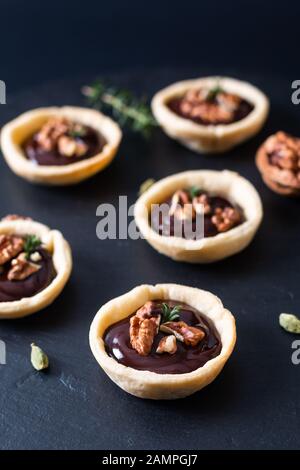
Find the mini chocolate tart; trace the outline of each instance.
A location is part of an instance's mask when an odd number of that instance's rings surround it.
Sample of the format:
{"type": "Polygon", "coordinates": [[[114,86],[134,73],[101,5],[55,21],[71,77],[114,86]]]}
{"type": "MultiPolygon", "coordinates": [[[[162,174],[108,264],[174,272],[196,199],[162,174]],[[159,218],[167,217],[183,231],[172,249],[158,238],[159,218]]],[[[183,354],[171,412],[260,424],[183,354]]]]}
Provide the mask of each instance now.
{"type": "Polygon", "coordinates": [[[179,224],[181,237],[196,240],[200,238],[197,234],[196,217],[198,212],[203,212],[203,231],[200,235],[206,237],[216,236],[220,233],[224,233],[243,223],[244,219],[243,211],[229,202],[226,198],[218,196],[212,196],[198,188],[193,187],[189,188],[183,188],[176,191],[172,196],[162,203],[169,207],[168,211],[161,212],[157,211],[151,214],[150,221],[154,230],[162,236],[175,236],[175,226],[179,224]],[[184,221],[190,217],[192,231],[188,235],[184,228],[184,221]],[[186,210],[188,206],[191,210],[186,210]]]}
{"type": "Polygon", "coordinates": [[[261,222],[263,214],[261,201],[257,192],[251,183],[236,173],[228,171],[196,170],[173,175],[159,181],[149,188],[136,202],[134,213],[136,223],[144,238],[158,251],[176,260],[197,263],[204,263],[213,262],[225,258],[242,250],[251,242],[261,222]],[[194,219],[198,210],[203,211],[204,227],[203,233],[199,237],[194,227],[194,219]],[[189,218],[191,222],[192,236],[186,236],[184,225],[179,225],[179,231],[174,232],[175,221],[185,221],[189,218]],[[168,212],[152,214],[154,205],[160,206],[167,202],[168,212]]]}
{"type": "Polygon", "coordinates": [[[289,196],[300,196],[300,138],[294,137],[286,133],[280,131],[269,137],[260,147],[256,156],[256,163],[264,181],[270,189],[279,194],[289,196]]]}
{"type": "Polygon", "coordinates": [[[269,105],[267,97],[259,90],[249,83],[234,79],[223,77],[208,77],[198,79],[179,82],[169,86],[156,94],[152,101],[152,108],[154,116],[169,136],[178,140],[186,146],[198,152],[215,153],[225,151],[253,136],[261,129],[268,115],[269,105]]]}
{"type": "Polygon", "coordinates": [[[46,226],[32,220],[14,215],[3,218],[0,222],[0,317],[9,319],[22,317],[38,311],[50,304],[60,294],[70,275],[72,266],[71,250],[68,244],[60,232],[50,229],[46,226]]]}
{"type": "Polygon", "coordinates": [[[235,321],[230,312],[224,308],[220,300],[209,292],[194,288],[172,284],[159,284],[154,286],[144,285],[137,287],[128,293],[109,302],[100,309],[93,321],[90,331],[90,346],[97,361],[114,382],[127,392],[139,397],[154,399],[172,399],[184,397],[196,392],[213,381],[220,372],[233,350],[236,338],[235,321]]]}
{"type": "Polygon", "coordinates": [[[49,108],[41,108],[26,112],[4,126],[1,135],[1,146],[3,154],[10,168],[17,174],[32,182],[57,185],[75,184],[91,176],[100,171],[111,162],[117,152],[121,139],[121,130],[115,122],[98,111],[90,109],[75,107],[66,107],[58,108],[53,107],[49,108]]]}

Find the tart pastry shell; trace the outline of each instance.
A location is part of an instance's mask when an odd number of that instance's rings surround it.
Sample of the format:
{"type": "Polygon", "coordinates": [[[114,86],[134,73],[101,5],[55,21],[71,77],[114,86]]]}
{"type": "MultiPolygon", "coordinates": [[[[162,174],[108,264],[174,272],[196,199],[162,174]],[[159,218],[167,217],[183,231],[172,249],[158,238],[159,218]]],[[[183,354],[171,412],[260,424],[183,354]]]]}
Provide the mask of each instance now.
{"type": "Polygon", "coordinates": [[[236,341],[236,330],[234,316],[222,306],[222,302],[212,293],[195,288],[173,284],[158,284],[154,285],[142,285],[121,296],[114,299],[102,306],[93,320],[90,330],[90,346],[95,357],[99,364],[109,377],[120,387],[127,392],[140,398],[155,399],[174,399],[186,397],[198,391],[213,381],[221,371],[232,352],[236,341]],[[141,371],[122,365],[106,353],[103,335],[109,326],[127,317],[148,301],[157,299],[169,299],[188,304],[197,309],[214,324],[221,338],[222,348],[218,356],[210,360],[203,366],[190,373],[180,374],[159,374],[148,371],[141,371]]]}
{"type": "Polygon", "coordinates": [[[265,94],[257,88],[249,83],[235,79],[224,77],[206,77],[198,79],[181,81],[173,84],[161,90],[153,96],[152,105],[152,110],[155,117],[166,133],[171,137],[179,141],[188,148],[200,153],[215,153],[224,152],[255,135],[262,127],[267,117],[269,110],[269,101],[265,94]],[[206,125],[202,125],[180,116],[169,109],[168,102],[172,99],[183,96],[189,89],[198,89],[202,87],[209,88],[213,88],[218,82],[227,92],[235,94],[248,101],[254,108],[245,118],[230,124],[206,125]]]}
{"type": "Polygon", "coordinates": [[[37,222],[30,220],[17,219],[17,220],[6,221],[4,220],[0,222],[0,234],[15,234],[23,236],[30,234],[38,236],[47,250],[51,253],[54,267],[56,271],[56,275],[50,284],[43,290],[31,297],[27,297],[16,301],[0,302],[0,319],[12,319],[24,317],[40,310],[51,304],[62,291],[71,274],[72,266],[72,258],[70,246],[61,233],[56,230],[52,230],[47,226],[37,222]]]}
{"type": "Polygon", "coordinates": [[[262,220],[263,212],[261,200],[254,186],[247,180],[237,173],[226,170],[222,171],[204,170],[197,170],[179,173],[165,178],[152,185],[136,202],[134,211],[135,221],[142,235],[158,252],[170,257],[175,260],[193,263],[208,263],[218,261],[241,251],[251,242],[262,220]],[[225,198],[230,202],[238,206],[243,210],[245,221],[241,224],[227,231],[212,237],[207,237],[197,240],[188,240],[180,237],[160,235],[152,229],[149,220],[152,204],[158,204],[166,201],[176,190],[196,186],[212,195],[217,195],[225,198]]]}
{"type": "Polygon", "coordinates": [[[90,177],[104,169],[113,159],[118,149],[122,135],[120,128],[114,121],[100,112],[92,109],[66,106],[67,107],[52,107],[35,109],[24,113],[4,126],[1,133],[1,146],[2,152],[7,163],[13,172],[31,182],[50,185],[66,185],[75,184],[90,177]],[[92,127],[97,132],[101,133],[107,141],[100,153],[92,157],[73,163],[66,165],[59,165],[47,166],[39,165],[27,159],[22,146],[26,140],[41,128],[50,117],[64,117],[78,123],[92,127]]]}

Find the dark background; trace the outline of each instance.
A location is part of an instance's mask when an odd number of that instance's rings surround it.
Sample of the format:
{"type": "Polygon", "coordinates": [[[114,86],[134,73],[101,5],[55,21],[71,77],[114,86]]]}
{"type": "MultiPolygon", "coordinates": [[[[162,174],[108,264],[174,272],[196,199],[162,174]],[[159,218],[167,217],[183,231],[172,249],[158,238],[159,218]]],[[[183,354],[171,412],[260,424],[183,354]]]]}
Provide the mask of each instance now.
{"type": "Polygon", "coordinates": [[[249,448],[286,449],[299,448],[299,368],[291,363],[291,344],[295,337],[284,332],[278,325],[278,314],[282,311],[300,312],[299,283],[299,201],[276,196],[264,186],[254,164],[254,152],[266,136],[281,128],[299,136],[299,108],[291,104],[291,81],[299,79],[298,52],[297,48],[299,12],[296,2],[222,1],[127,2],[55,1],[48,2],[1,0],[0,76],[7,84],[7,105],[0,106],[0,125],[27,109],[43,105],[84,104],[79,88],[98,75],[107,75],[114,83],[151,95],[159,88],[175,80],[211,73],[227,74],[246,79],[261,87],[271,99],[271,114],[262,132],[252,140],[223,155],[203,156],[192,153],[169,139],[158,129],[149,143],[130,133],[126,133],[116,160],[102,173],[80,185],[67,188],[51,188],[34,186],[13,175],[1,158],[0,169],[1,179],[0,190],[1,212],[26,214],[61,230],[73,246],[74,270],[70,282],[55,303],[44,311],[22,320],[0,322],[0,337],[7,344],[7,365],[0,367],[0,445],[2,449],[240,449],[249,448]],[[90,352],[88,338],[89,325],[98,308],[108,300],[143,282],[176,282],[208,289],[220,296],[224,303],[236,316],[238,335],[236,350],[223,372],[213,384],[189,398],[172,402],[143,401],[127,395],[114,385],[98,367],[90,352]],[[117,204],[119,194],[128,194],[130,204],[134,202],[140,183],[148,177],[159,178],[179,171],[198,168],[233,169],[250,179],[261,194],[265,211],[264,223],[251,246],[239,255],[209,266],[192,266],[174,262],[158,254],[144,241],[99,241],[96,237],[96,208],[102,201],[117,204]],[[37,373],[31,369],[29,355],[32,340],[49,353],[51,367],[47,373],[37,373]]]}

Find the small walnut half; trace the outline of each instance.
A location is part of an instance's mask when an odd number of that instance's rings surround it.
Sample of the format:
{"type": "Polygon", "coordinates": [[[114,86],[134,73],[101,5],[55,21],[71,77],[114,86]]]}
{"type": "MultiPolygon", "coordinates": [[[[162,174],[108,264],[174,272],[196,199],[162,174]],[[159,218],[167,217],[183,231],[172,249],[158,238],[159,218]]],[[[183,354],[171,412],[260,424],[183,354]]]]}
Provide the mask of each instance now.
{"type": "Polygon", "coordinates": [[[6,235],[2,234],[1,236],[0,234],[0,265],[4,264],[15,256],[22,251],[24,245],[24,241],[22,238],[12,235],[6,235]]]}
{"type": "Polygon", "coordinates": [[[238,209],[230,207],[225,207],[224,209],[220,208],[215,209],[215,213],[212,218],[212,222],[217,228],[219,232],[224,232],[232,228],[241,222],[241,215],[238,209]]]}
{"type": "Polygon", "coordinates": [[[134,315],[134,316],[130,318],[130,339],[131,345],[140,355],[145,356],[149,355],[151,351],[152,346],[154,338],[158,331],[159,323],[158,317],[142,318],[138,315],[134,315]]]}
{"type": "Polygon", "coordinates": [[[62,135],[58,140],[58,149],[60,154],[67,157],[75,157],[73,156],[79,157],[83,155],[87,152],[88,148],[88,146],[83,142],[66,135],[62,135]]]}
{"type": "Polygon", "coordinates": [[[187,325],[184,321],[179,321],[177,322],[166,322],[160,326],[160,330],[167,333],[172,334],[180,341],[185,343],[186,345],[195,346],[203,339],[205,335],[204,331],[198,328],[187,325]]]}
{"type": "Polygon", "coordinates": [[[44,150],[49,151],[53,150],[57,144],[57,140],[68,132],[70,128],[70,122],[66,118],[62,117],[53,117],[48,120],[42,127],[38,133],[36,138],[38,143],[44,150]]]}
{"type": "Polygon", "coordinates": [[[166,353],[173,354],[177,351],[177,347],[176,338],[174,335],[170,335],[168,336],[164,336],[160,341],[156,350],[156,353],[159,354],[166,353]]]}
{"type": "Polygon", "coordinates": [[[181,220],[191,219],[195,217],[195,211],[193,206],[189,199],[187,192],[182,190],[177,190],[172,197],[171,206],[169,211],[169,215],[174,216],[181,220]]]}
{"type": "Polygon", "coordinates": [[[32,274],[38,271],[42,267],[39,265],[31,262],[26,259],[26,255],[23,251],[18,257],[12,260],[11,264],[11,268],[8,272],[7,276],[10,281],[14,281],[23,280],[30,276],[32,274]]]}

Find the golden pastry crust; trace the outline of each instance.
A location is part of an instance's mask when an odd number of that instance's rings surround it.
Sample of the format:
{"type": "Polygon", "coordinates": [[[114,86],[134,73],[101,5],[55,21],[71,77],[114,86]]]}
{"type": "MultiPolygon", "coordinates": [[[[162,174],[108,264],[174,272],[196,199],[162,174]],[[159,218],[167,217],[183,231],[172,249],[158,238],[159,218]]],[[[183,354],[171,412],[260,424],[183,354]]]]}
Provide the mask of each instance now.
{"type": "Polygon", "coordinates": [[[234,316],[222,306],[222,302],[212,293],[195,288],[173,284],[158,284],[154,285],[142,285],[121,296],[114,299],[102,306],[96,315],[91,325],[90,332],[90,346],[97,361],[110,378],[120,387],[127,392],[140,398],[157,399],[173,399],[185,397],[198,391],[213,381],[221,371],[232,352],[236,341],[236,330],[234,316]],[[205,316],[213,322],[221,338],[222,346],[220,354],[206,363],[203,367],[199,368],[192,372],[183,374],[159,374],[148,371],[141,371],[122,365],[106,353],[103,336],[109,326],[127,317],[148,301],[157,299],[170,299],[190,305],[200,311],[205,316]]]}
{"type": "Polygon", "coordinates": [[[213,153],[224,152],[255,135],[262,127],[267,117],[269,109],[269,102],[267,97],[260,90],[249,83],[231,78],[223,77],[206,77],[193,80],[187,80],[175,83],[161,90],[153,96],[152,105],[152,110],[155,117],[165,131],[170,137],[180,141],[184,145],[199,153],[213,153]],[[254,108],[247,116],[239,121],[230,124],[204,125],[198,124],[188,119],[179,116],[168,108],[167,103],[173,98],[179,97],[189,90],[203,87],[213,88],[218,82],[223,89],[227,92],[235,94],[248,101],[254,108]]]}
{"type": "Polygon", "coordinates": [[[100,112],[92,109],[76,107],[52,107],[35,109],[24,113],[4,126],[1,133],[1,148],[6,161],[13,172],[31,182],[50,185],[66,185],[75,184],[92,176],[106,167],[113,159],[118,149],[122,135],[120,128],[114,121],[100,112]],[[102,134],[105,138],[107,142],[100,153],[92,157],[71,164],[65,165],[44,166],[35,164],[27,159],[22,148],[24,141],[40,129],[47,120],[52,117],[65,117],[68,119],[91,127],[102,134]]]}
{"type": "Polygon", "coordinates": [[[152,185],[136,202],[134,211],[135,221],[144,238],[159,252],[177,261],[183,261],[193,263],[208,263],[220,260],[243,250],[252,240],[262,220],[263,212],[261,200],[254,186],[247,180],[237,173],[226,170],[222,171],[204,170],[197,170],[179,173],[165,178],[152,185]],[[210,194],[222,196],[242,209],[246,220],[241,224],[227,231],[212,237],[208,237],[198,240],[188,240],[180,237],[162,236],[152,229],[149,222],[150,209],[152,204],[158,204],[168,199],[176,190],[193,186],[198,187],[210,194]]]}
{"type": "Polygon", "coordinates": [[[12,234],[25,235],[30,234],[38,236],[41,240],[46,249],[52,253],[53,264],[57,274],[50,284],[40,292],[33,296],[14,301],[6,302],[0,302],[0,319],[11,319],[23,317],[29,315],[42,309],[51,304],[62,291],[71,274],[72,266],[72,258],[70,246],[61,233],[56,230],[52,230],[47,226],[35,221],[22,219],[17,219],[13,220],[4,220],[0,221],[0,234],[12,234]]]}

